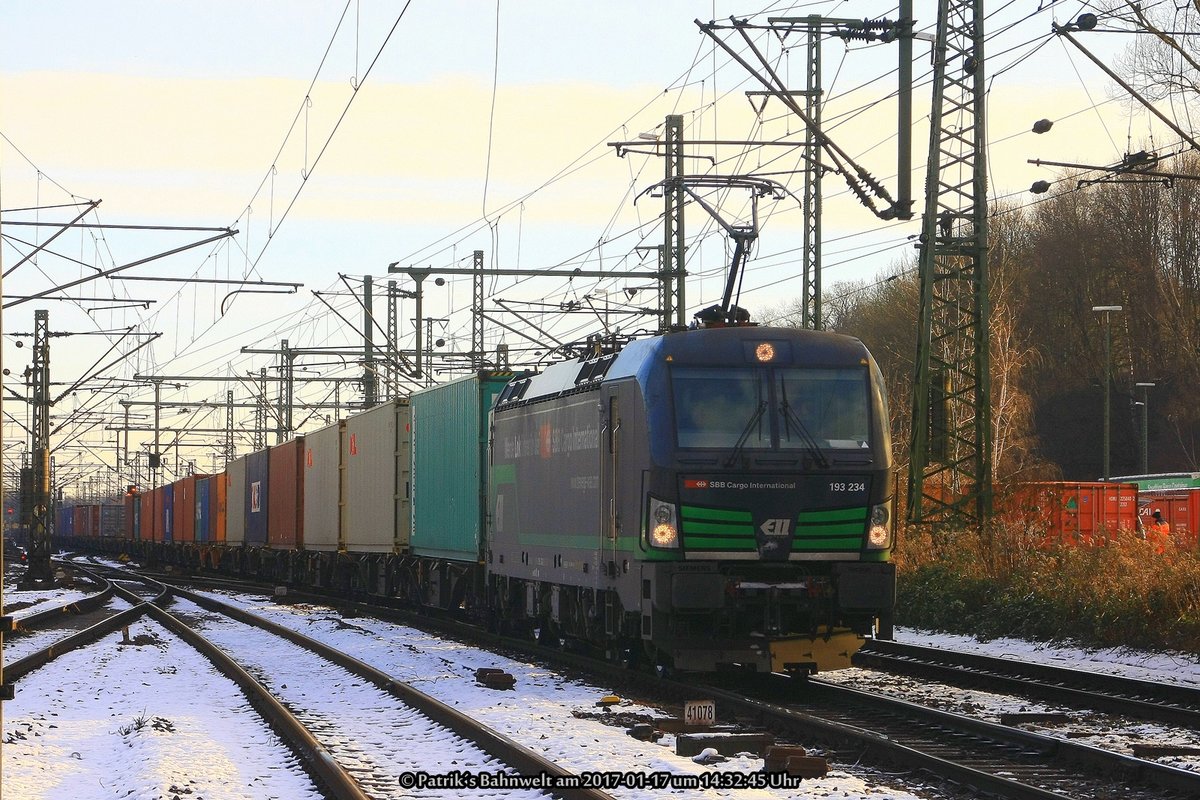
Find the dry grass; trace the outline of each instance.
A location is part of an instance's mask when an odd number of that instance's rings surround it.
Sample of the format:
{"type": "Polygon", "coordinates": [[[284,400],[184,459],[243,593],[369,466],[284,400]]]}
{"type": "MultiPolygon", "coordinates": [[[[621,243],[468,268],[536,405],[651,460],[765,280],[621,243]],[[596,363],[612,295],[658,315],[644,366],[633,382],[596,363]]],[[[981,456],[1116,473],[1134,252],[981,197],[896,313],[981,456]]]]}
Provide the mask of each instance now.
{"type": "Polygon", "coordinates": [[[903,624],[989,637],[1011,635],[1046,640],[1072,640],[1095,646],[1126,645],[1200,652],[1200,557],[1195,551],[1169,547],[1162,552],[1143,540],[1129,536],[1116,537],[1103,547],[1046,547],[1042,532],[1011,524],[993,526],[982,533],[961,531],[936,534],[910,529],[902,539],[897,559],[899,587],[897,620],[903,624]]]}

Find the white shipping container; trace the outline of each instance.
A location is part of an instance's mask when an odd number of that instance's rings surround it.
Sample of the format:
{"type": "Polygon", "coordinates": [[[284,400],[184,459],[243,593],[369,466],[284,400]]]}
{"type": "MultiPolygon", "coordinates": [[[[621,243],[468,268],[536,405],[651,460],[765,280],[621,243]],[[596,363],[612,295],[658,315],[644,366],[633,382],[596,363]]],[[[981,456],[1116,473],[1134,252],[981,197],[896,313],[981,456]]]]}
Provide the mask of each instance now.
{"type": "Polygon", "coordinates": [[[342,527],[341,521],[342,497],[341,484],[343,472],[342,452],[345,423],[339,422],[305,434],[305,445],[303,471],[304,480],[303,493],[304,498],[303,523],[305,549],[319,551],[338,551],[342,527]]]}
{"type": "Polygon", "coordinates": [[[343,460],[345,473],[343,531],[347,550],[353,552],[399,553],[407,550],[411,531],[410,490],[411,452],[410,413],[407,398],[383,404],[347,419],[343,440],[343,460]]]}
{"type": "Polygon", "coordinates": [[[243,546],[245,541],[245,511],[246,457],[242,456],[233,460],[228,463],[225,474],[227,482],[226,509],[226,545],[231,546],[243,546]]]}

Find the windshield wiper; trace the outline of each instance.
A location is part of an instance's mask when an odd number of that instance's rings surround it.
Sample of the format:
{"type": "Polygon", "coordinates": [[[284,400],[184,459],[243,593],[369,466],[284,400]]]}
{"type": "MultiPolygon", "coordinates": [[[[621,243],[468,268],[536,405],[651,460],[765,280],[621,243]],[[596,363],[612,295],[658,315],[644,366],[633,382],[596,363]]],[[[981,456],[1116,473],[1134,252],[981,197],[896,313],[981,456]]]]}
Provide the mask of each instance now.
{"type": "Polygon", "coordinates": [[[740,455],[750,434],[763,416],[767,407],[766,401],[760,401],[755,411],[751,416],[725,464],[726,468],[732,467],[735,463],[740,455]]]}
{"type": "Polygon", "coordinates": [[[781,409],[784,422],[786,435],[790,438],[791,434],[791,424],[795,425],[797,432],[805,448],[812,456],[818,466],[824,469],[829,469],[829,463],[817,442],[790,406],[787,399],[786,383],[780,382],[781,400],[781,409]]]}

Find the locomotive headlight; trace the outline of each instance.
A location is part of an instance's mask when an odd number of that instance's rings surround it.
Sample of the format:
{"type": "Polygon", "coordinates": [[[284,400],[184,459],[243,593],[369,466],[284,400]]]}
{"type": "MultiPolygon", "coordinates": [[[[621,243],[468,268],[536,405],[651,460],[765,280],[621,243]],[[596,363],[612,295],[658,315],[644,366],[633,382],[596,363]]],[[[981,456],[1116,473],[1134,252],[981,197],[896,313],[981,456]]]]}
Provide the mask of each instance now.
{"type": "Polygon", "coordinates": [[[870,524],[867,537],[867,549],[885,549],[891,545],[891,527],[889,523],[891,518],[890,501],[871,507],[870,524]]]}
{"type": "Polygon", "coordinates": [[[650,509],[650,542],[653,546],[663,548],[677,548],[679,544],[675,505],[651,498],[650,509]]]}

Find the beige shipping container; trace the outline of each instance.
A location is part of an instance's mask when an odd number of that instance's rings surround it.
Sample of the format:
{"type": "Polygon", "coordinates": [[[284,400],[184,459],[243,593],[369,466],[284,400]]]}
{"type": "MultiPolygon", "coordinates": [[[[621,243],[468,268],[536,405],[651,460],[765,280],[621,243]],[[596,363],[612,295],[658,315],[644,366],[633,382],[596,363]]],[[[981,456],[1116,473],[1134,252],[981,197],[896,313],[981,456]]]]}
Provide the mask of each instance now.
{"type": "Polygon", "coordinates": [[[304,498],[303,521],[305,550],[335,551],[340,549],[342,532],[342,486],[344,471],[342,458],[345,423],[339,422],[305,434],[305,446],[303,470],[303,494],[304,498]]]}
{"type": "Polygon", "coordinates": [[[228,462],[224,477],[227,483],[226,490],[226,545],[239,547],[245,544],[246,457],[243,456],[228,462]]]}
{"type": "Polygon", "coordinates": [[[346,549],[351,552],[404,552],[408,550],[411,528],[411,419],[407,398],[385,403],[348,419],[343,438],[344,489],[342,497],[344,503],[343,532],[346,549]]]}

